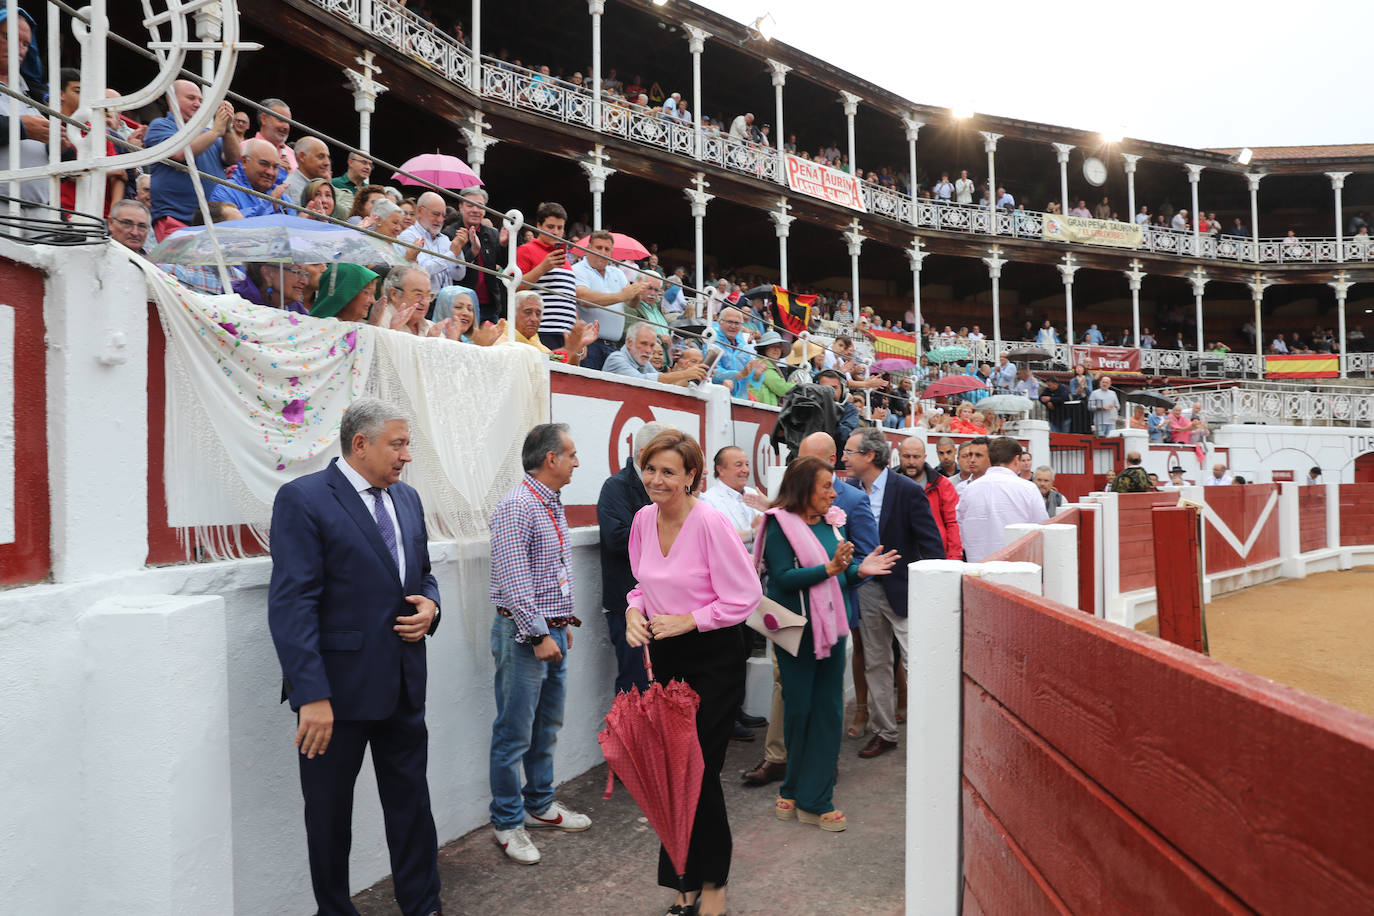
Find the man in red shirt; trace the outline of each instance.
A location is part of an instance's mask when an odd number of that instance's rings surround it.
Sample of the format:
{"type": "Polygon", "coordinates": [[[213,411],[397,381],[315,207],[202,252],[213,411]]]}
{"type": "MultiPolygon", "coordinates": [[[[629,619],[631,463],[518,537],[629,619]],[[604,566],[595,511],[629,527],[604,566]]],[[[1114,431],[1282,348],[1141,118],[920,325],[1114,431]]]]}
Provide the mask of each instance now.
{"type": "Polygon", "coordinates": [[[564,346],[565,335],[578,320],[576,288],[576,280],[568,263],[568,250],[563,243],[567,214],[563,206],[554,202],[543,202],[536,209],[535,238],[516,249],[516,263],[522,274],[521,289],[528,289],[537,283],[544,306],[539,332],[540,340],[552,350],[564,346]]]}
{"type": "Polygon", "coordinates": [[[902,442],[898,450],[902,474],[921,485],[927,497],[944,545],[947,559],[962,560],[963,550],[957,516],[958,495],[951,480],[943,475],[937,468],[926,464],[926,447],[924,442],[916,437],[909,437],[902,442]]]}

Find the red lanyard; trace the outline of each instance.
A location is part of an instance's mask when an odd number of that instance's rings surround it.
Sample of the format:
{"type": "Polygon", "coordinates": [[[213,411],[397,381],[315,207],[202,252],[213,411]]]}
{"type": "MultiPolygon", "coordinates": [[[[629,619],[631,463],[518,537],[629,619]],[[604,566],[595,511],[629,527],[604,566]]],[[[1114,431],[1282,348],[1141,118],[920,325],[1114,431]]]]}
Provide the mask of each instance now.
{"type": "Polygon", "coordinates": [[[529,483],[528,480],[522,480],[522,483],[540,503],[545,509],[552,523],[560,544],[560,558],[562,554],[564,545],[564,536],[553,512],[551,507],[529,483]]]}

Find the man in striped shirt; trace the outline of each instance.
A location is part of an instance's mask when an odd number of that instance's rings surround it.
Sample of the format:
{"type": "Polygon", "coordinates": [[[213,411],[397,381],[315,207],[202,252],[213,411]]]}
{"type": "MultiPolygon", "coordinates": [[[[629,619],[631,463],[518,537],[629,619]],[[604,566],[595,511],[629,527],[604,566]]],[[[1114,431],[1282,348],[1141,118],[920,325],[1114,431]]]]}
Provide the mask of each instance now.
{"type": "Polygon", "coordinates": [[[539,285],[543,312],[538,334],[541,341],[551,350],[563,347],[566,334],[578,319],[575,277],[568,263],[567,248],[563,243],[567,214],[563,206],[555,202],[543,202],[536,209],[536,230],[534,238],[516,249],[516,263],[523,276],[521,289],[530,289],[533,283],[539,285]]]}
{"type": "Polygon", "coordinates": [[[526,437],[521,454],[525,477],[500,501],[491,518],[491,599],[496,609],[490,640],[495,664],[496,717],[493,726],[489,765],[492,800],[490,807],[496,842],[516,863],[535,864],[541,857],[525,828],[554,828],[570,831],[586,830],[592,823],[587,816],[568,809],[555,799],[553,784],[554,746],[562,722],[566,687],[566,654],[572,646],[571,626],[575,626],[570,535],[559,491],[569,483],[579,460],[566,423],[536,425],[526,437]],[[528,778],[522,787],[522,769],[528,778]]]}

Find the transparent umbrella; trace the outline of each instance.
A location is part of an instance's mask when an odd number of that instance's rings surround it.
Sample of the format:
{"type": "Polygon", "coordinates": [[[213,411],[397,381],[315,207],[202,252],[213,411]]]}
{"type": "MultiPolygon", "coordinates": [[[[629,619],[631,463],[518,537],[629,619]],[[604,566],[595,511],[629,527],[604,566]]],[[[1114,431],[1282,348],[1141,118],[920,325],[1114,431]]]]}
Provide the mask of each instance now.
{"type": "Polygon", "coordinates": [[[216,223],[214,241],[202,227],[188,227],[176,231],[152,249],[148,259],[157,264],[203,265],[216,263],[215,240],[220,245],[225,263],[274,262],[309,264],[340,262],[369,265],[403,263],[402,259],[390,244],[364,234],[351,227],[287,215],[275,214],[216,223]]]}

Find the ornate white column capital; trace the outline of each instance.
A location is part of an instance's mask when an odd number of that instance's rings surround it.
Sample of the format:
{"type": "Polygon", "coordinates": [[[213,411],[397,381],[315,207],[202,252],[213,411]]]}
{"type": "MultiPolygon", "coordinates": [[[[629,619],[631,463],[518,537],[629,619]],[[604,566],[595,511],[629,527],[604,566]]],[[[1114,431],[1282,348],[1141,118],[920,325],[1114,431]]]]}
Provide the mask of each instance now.
{"type": "Polygon", "coordinates": [[[1248,172],[1244,174],[1251,192],[1257,192],[1262,178],[1265,177],[1264,173],[1248,172]]]}
{"type": "Polygon", "coordinates": [[[587,176],[591,193],[599,194],[604,192],[606,179],[617,171],[603,164],[606,158],[600,147],[589,154],[591,158],[582,160],[578,160],[578,164],[587,176]]]}
{"type": "Polygon", "coordinates": [[[196,38],[201,41],[219,41],[222,37],[223,14],[220,2],[216,0],[198,9],[194,12],[196,28],[196,38]]]}
{"type": "Polygon", "coordinates": [[[683,192],[691,206],[691,215],[695,218],[704,218],[707,205],[710,201],[714,199],[714,195],[709,194],[704,191],[694,188],[686,188],[683,192]]]}
{"type": "Polygon", "coordinates": [[[1066,287],[1072,286],[1074,279],[1074,275],[1080,267],[1075,262],[1075,257],[1071,254],[1066,254],[1062,263],[1056,264],[1056,269],[1060,272],[1062,281],[1066,287]]]}
{"type": "Polygon", "coordinates": [[[1139,154],[1121,153],[1122,158],[1125,162],[1124,171],[1128,174],[1136,173],[1137,161],[1142,158],[1139,154]]]}
{"type": "Polygon", "coordinates": [[[842,235],[846,242],[849,255],[854,259],[859,256],[862,245],[866,238],[862,233],[863,228],[856,217],[850,222],[849,227],[842,235]]]}
{"type": "Polygon", "coordinates": [[[600,16],[604,14],[605,6],[605,0],[587,0],[588,4],[589,12],[592,16],[600,16]]]}
{"type": "Polygon", "coordinates": [[[1143,279],[1147,276],[1147,273],[1141,269],[1143,265],[1137,259],[1133,259],[1130,263],[1131,269],[1123,272],[1128,280],[1129,287],[1132,292],[1139,292],[1141,288],[1143,279]]]}
{"type": "Polygon", "coordinates": [[[788,238],[790,226],[796,217],[789,215],[790,205],[785,197],[779,197],[776,209],[769,211],[769,216],[775,226],[775,231],[778,238],[783,239],[788,238]]]}
{"type": "Polygon", "coordinates": [[[1204,268],[1198,267],[1187,278],[1193,289],[1194,296],[1199,297],[1203,296],[1205,287],[1210,280],[1204,268]]]}
{"type": "Polygon", "coordinates": [[[922,263],[931,253],[924,250],[923,242],[919,236],[912,239],[911,247],[905,250],[904,252],[910,262],[911,269],[914,273],[919,274],[922,268],[922,263]]]}
{"type": "Polygon", "coordinates": [[[1057,162],[1062,165],[1068,162],[1070,152],[1076,147],[1072,144],[1055,142],[1051,144],[1056,152],[1057,162]]]}
{"type": "Polygon", "coordinates": [[[484,131],[491,126],[483,120],[481,111],[474,110],[465,125],[459,128],[468,152],[468,164],[478,171],[484,162],[486,150],[500,141],[484,131]]]}
{"type": "Polygon", "coordinates": [[[1247,285],[1251,290],[1253,299],[1257,302],[1261,301],[1265,290],[1269,287],[1277,284],[1276,280],[1266,278],[1262,273],[1256,272],[1253,279],[1247,281],[1247,285]]]}
{"type": "Polygon", "coordinates": [[[389,89],[372,78],[381,72],[381,68],[374,63],[374,51],[368,50],[360,57],[354,58],[363,72],[359,72],[349,68],[344,68],[343,72],[347,80],[343,87],[352,91],[356,112],[374,113],[377,96],[389,89]]]}
{"type": "Polygon", "coordinates": [[[1188,181],[1193,184],[1199,183],[1201,172],[1207,167],[1204,165],[1188,163],[1183,166],[1188,174],[1188,181]]]}
{"type": "Polygon", "coordinates": [[[771,72],[771,77],[772,85],[779,88],[785,84],[786,74],[793,68],[788,65],[770,58],[766,62],[771,72]]]}
{"type": "Polygon", "coordinates": [[[918,120],[914,115],[902,117],[901,121],[905,129],[905,137],[908,142],[915,142],[918,138],[919,130],[925,126],[925,122],[918,120]]]}
{"type": "Polygon", "coordinates": [[[1001,258],[1001,253],[1000,246],[994,245],[989,251],[989,255],[981,259],[987,267],[989,271],[990,278],[994,280],[1000,279],[1000,275],[1003,267],[1009,262],[1005,259],[1001,258]]]}
{"type": "Polygon", "coordinates": [[[705,30],[691,25],[682,25],[689,44],[689,52],[694,55],[702,54],[704,47],[704,42],[709,39],[714,36],[705,30]]]}
{"type": "Polygon", "coordinates": [[[1332,190],[1339,190],[1343,189],[1344,181],[1352,172],[1348,171],[1335,171],[1323,173],[1331,180],[1332,190]]]}
{"type": "Polygon", "coordinates": [[[1334,275],[1334,279],[1326,284],[1335,290],[1337,301],[1342,302],[1347,298],[1348,291],[1355,285],[1355,281],[1349,279],[1349,274],[1343,270],[1334,275]]]}
{"type": "Polygon", "coordinates": [[[991,153],[996,151],[998,141],[1003,137],[1003,135],[987,131],[979,131],[980,135],[984,138],[984,146],[985,152],[991,153]]]}
{"type": "Polygon", "coordinates": [[[840,90],[840,99],[843,104],[843,108],[844,112],[847,117],[854,117],[857,111],[858,104],[864,100],[861,97],[851,92],[844,90],[840,90]]]}

